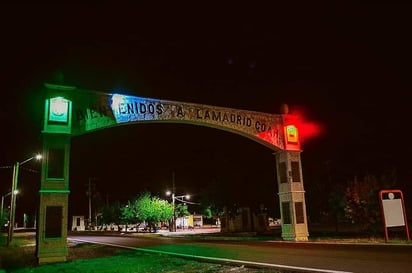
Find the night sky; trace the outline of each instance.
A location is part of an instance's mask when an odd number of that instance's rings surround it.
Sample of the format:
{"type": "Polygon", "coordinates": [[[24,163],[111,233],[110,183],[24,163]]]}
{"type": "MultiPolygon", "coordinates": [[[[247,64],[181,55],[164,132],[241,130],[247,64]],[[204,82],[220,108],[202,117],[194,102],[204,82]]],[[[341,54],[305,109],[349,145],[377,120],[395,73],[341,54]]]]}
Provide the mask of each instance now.
{"type": "MultiPolygon", "coordinates": [[[[292,112],[298,112],[306,120],[320,125],[323,130],[319,136],[303,139],[302,154],[304,184],[308,195],[329,177],[332,183],[342,183],[367,173],[377,175],[396,169],[399,188],[404,191],[406,200],[411,199],[410,134],[411,49],[410,28],[412,24],[411,5],[393,4],[327,4],[286,6],[261,6],[253,5],[233,7],[144,7],[116,5],[105,3],[92,5],[0,5],[1,57],[0,63],[3,100],[0,112],[2,131],[0,155],[0,191],[2,195],[10,190],[12,170],[5,167],[29,157],[41,150],[41,132],[42,104],[39,91],[44,82],[52,82],[57,72],[63,73],[65,84],[103,92],[118,92],[143,97],[197,103],[278,114],[281,103],[287,103],[292,112]]],[[[195,202],[208,193],[227,203],[263,204],[277,215],[275,158],[268,148],[243,137],[214,129],[184,124],[159,124],[153,123],[112,128],[73,138],[70,175],[70,213],[87,215],[88,207],[86,192],[88,180],[92,176],[95,189],[105,201],[126,201],[146,189],[159,196],[172,186],[172,173],[175,173],[176,194],[192,193],[195,202]]],[[[17,200],[17,212],[35,210],[40,180],[40,164],[32,161],[21,172],[19,183],[22,193],[17,200]]]]}

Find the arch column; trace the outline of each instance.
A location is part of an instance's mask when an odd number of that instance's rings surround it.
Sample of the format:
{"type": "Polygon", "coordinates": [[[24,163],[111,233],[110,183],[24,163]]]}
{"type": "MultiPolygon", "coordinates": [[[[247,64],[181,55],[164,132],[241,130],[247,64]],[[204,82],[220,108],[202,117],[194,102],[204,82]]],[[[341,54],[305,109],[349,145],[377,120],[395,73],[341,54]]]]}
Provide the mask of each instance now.
{"type": "Polygon", "coordinates": [[[71,134],[71,101],[65,99],[61,97],[47,99],[45,102],[45,112],[43,136],[43,154],[41,183],[39,193],[40,197],[39,202],[36,241],[36,255],[39,264],[58,262],[63,262],[67,260],[68,251],[67,244],[68,218],[69,173],[71,134]]]}
{"type": "Polygon", "coordinates": [[[305,198],[305,193],[303,183],[301,162],[300,155],[301,151],[288,151],[284,150],[276,153],[277,175],[279,193],[280,213],[282,221],[281,225],[282,235],[282,239],[290,241],[308,241],[308,235],[309,237],[307,222],[305,198]]]}

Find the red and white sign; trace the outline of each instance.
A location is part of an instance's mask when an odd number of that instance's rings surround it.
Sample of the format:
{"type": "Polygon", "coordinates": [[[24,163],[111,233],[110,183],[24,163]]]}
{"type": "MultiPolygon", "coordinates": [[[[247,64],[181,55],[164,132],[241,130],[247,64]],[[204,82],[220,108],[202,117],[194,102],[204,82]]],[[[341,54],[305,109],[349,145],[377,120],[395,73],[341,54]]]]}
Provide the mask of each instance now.
{"type": "Polygon", "coordinates": [[[409,233],[404,204],[403,193],[399,190],[381,190],[379,193],[382,212],[383,221],[385,233],[385,238],[388,242],[388,228],[393,227],[405,227],[406,235],[409,241],[409,233]]]}

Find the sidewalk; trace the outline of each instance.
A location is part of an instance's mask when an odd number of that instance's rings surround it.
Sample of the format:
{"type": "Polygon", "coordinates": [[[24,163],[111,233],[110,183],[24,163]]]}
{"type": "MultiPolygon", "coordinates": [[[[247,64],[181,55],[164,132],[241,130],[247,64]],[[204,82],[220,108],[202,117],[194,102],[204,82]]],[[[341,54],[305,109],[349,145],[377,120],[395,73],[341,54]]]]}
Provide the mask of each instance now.
{"type": "Polygon", "coordinates": [[[220,227],[201,227],[203,228],[184,229],[176,229],[176,232],[172,232],[168,230],[158,230],[157,234],[158,233],[162,235],[168,236],[183,235],[201,234],[220,233],[221,231],[220,227]]]}

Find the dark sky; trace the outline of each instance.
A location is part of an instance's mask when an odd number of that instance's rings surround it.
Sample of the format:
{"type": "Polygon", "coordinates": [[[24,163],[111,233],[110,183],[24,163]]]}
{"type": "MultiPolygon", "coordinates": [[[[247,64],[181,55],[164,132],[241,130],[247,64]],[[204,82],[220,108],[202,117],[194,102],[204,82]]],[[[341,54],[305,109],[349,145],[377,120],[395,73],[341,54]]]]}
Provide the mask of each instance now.
{"type": "MultiPolygon", "coordinates": [[[[335,184],[368,173],[378,175],[396,168],[401,188],[408,192],[412,172],[409,163],[410,115],[409,93],[411,89],[411,4],[356,4],[344,2],[287,6],[216,6],[152,7],[117,5],[108,3],[89,5],[0,5],[1,60],[2,104],[0,111],[2,130],[0,166],[8,166],[29,157],[41,148],[41,109],[36,111],[41,84],[52,81],[57,70],[64,74],[66,84],[104,92],[120,90],[124,93],[144,97],[205,104],[278,114],[280,103],[287,102],[291,110],[302,112],[306,120],[322,124],[323,135],[304,141],[302,157],[304,181],[307,191],[325,177],[329,165],[335,184]]],[[[226,200],[245,200],[250,203],[264,203],[269,207],[275,207],[274,197],[277,193],[275,161],[272,151],[247,139],[210,128],[173,124],[148,124],[116,128],[74,138],[72,144],[71,181],[71,201],[74,213],[87,213],[86,185],[89,177],[99,177],[94,182],[103,199],[124,200],[146,188],[159,196],[170,186],[174,171],[177,194],[189,192],[199,195],[217,188],[226,200]]],[[[23,170],[19,184],[28,190],[18,200],[22,207],[31,203],[26,200],[29,192],[37,193],[40,174],[23,170]]],[[[0,194],[6,193],[10,187],[11,169],[0,169],[0,194]]],[[[32,162],[26,167],[39,170],[39,165],[32,162]]]]}

